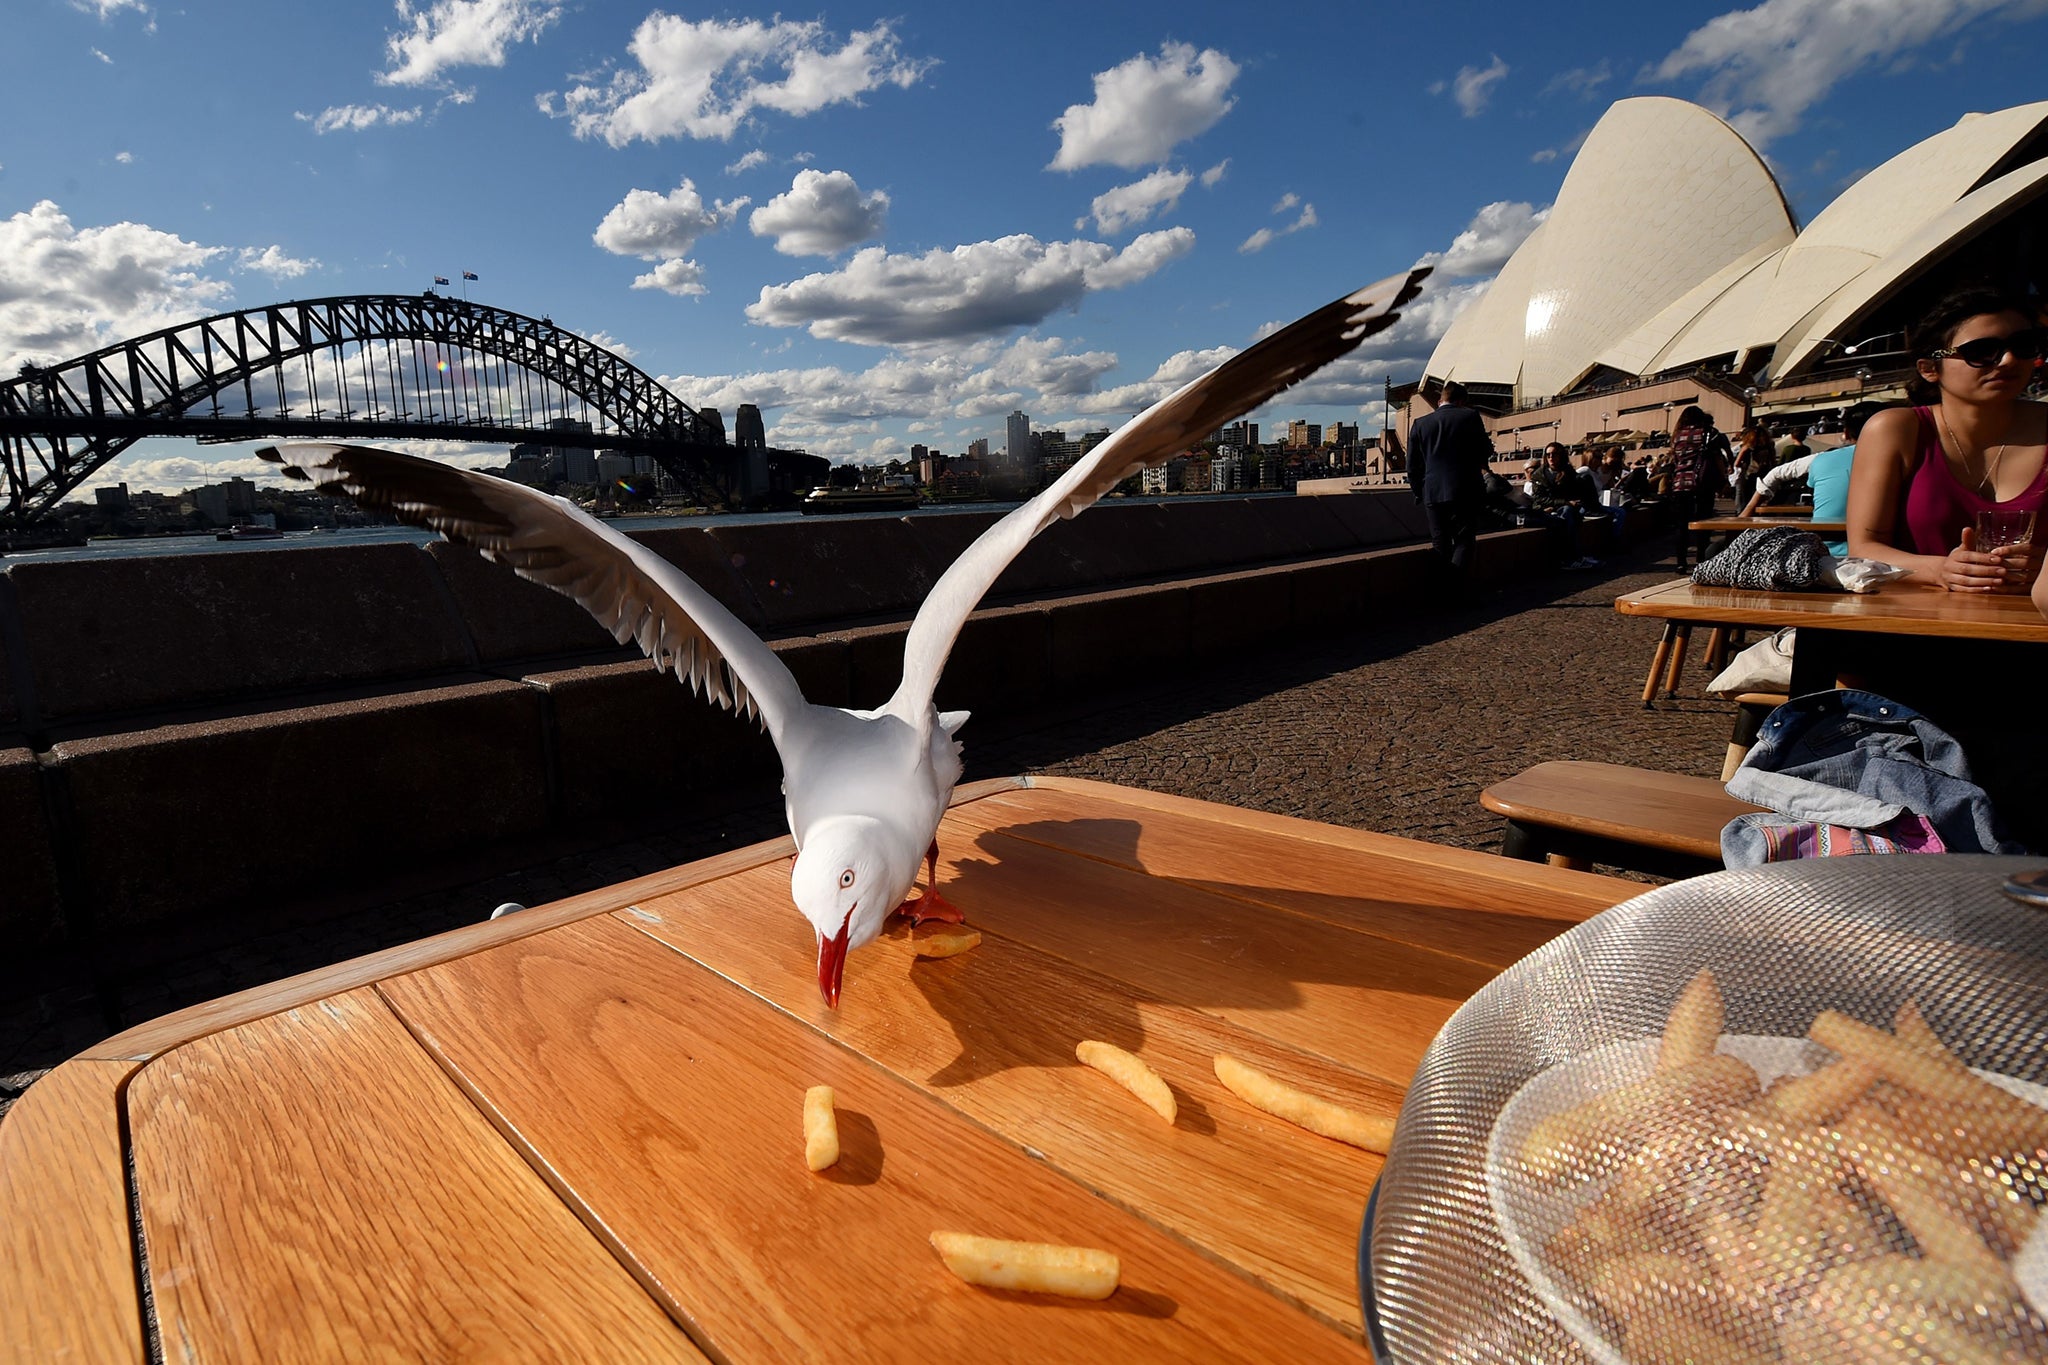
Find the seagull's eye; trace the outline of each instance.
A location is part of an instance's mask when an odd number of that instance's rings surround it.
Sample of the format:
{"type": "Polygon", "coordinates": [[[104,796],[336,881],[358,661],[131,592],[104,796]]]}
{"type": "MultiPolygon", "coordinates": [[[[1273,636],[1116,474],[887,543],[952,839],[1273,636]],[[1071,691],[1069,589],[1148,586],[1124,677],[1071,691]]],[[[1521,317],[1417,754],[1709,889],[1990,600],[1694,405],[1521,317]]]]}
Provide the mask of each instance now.
{"type": "Polygon", "coordinates": [[[850,868],[843,871],[839,879],[839,885],[842,889],[851,887],[855,880],[855,871],[850,868]]]}

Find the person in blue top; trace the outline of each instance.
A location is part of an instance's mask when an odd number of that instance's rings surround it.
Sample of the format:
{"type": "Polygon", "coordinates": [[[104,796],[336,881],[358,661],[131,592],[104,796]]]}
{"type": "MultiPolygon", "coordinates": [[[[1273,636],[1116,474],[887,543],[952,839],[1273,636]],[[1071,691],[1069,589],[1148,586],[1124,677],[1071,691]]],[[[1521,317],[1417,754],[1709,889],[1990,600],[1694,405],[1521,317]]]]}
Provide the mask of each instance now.
{"type": "MultiPolygon", "coordinates": [[[[1849,482],[1856,442],[1867,419],[1886,405],[1869,403],[1852,406],[1845,414],[1843,428],[1847,445],[1814,453],[1779,464],[1762,475],[1754,495],[1741,511],[1744,516],[1754,516],[1758,508],[1768,504],[1791,483],[1803,478],[1812,490],[1814,521],[1840,521],[1846,519],[1849,482]]],[[[1848,547],[1845,538],[1827,541],[1828,553],[1847,557],[1848,547]]]]}

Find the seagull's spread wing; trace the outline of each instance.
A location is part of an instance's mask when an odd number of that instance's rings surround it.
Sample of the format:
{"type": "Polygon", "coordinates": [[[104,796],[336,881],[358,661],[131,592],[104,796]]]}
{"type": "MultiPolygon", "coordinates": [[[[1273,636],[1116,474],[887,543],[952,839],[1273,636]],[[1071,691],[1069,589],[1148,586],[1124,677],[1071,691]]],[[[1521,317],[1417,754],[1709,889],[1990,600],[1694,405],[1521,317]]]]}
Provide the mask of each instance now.
{"type": "Polygon", "coordinates": [[[1414,297],[1430,268],[1423,267],[1383,280],[1302,317],[1146,410],[1079,461],[1047,489],[993,525],[957,558],[929,593],[907,635],[903,681],[886,709],[914,724],[922,724],[944,663],[969,614],[1002,572],[1031,539],[1058,518],[1072,518],[1142,467],[1158,464],[1294,384],[1399,318],[1394,310],[1414,297]]]}
{"type": "Polygon", "coordinates": [[[739,619],[674,565],[565,502],[523,485],[399,453],[358,446],[307,442],[262,449],[258,455],[326,491],[344,492],[366,506],[389,510],[405,522],[435,530],[452,542],[474,546],[486,557],[506,564],[521,576],[574,599],[622,643],[634,640],[657,665],[739,714],[758,714],[779,740],[783,722],[804,706],[802,694],[786,665],[739,619]]]}

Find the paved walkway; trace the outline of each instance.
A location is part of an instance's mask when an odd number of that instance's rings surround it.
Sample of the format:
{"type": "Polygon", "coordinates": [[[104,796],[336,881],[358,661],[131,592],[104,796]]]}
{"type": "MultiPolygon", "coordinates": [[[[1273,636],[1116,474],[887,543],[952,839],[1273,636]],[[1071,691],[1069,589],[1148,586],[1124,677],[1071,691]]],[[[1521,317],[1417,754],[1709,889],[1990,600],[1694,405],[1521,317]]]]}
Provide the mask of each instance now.
{"type": "MultiPolygon", "coordinates": [[[[1637,699],[1658,628],[1619,617],[1611,606],[1617,594],[1672,577],[1669,557],[1642,549],[1599,570],[1559,575],[1497,593],[1468,607],[1317,642],[1262,652],[1012,719],[977,715],[964,732],[969,779],[1028,771],[1080,776],[1477,849],[1497,848],[1499,823],[1476,804],[1480,788],[1535,762],[1560,758],[1597,759],[1710,776],[1718,772],[1729,724],[1730,704],[1699,699],[1704,670],[1689,668],[1689,695],[1645,712],[1637,699]]],[[[692,824],[306,923],[284,922],[230,944],[127,974],[103,1002],[85,983],[61,984],[27,1000],[0,1003],[0,1112],[31,1078],[115,1030],[206,999],[475,921],[505,900],[535,905],[781,834],[780,803],[765,803],[692,824]]]]}

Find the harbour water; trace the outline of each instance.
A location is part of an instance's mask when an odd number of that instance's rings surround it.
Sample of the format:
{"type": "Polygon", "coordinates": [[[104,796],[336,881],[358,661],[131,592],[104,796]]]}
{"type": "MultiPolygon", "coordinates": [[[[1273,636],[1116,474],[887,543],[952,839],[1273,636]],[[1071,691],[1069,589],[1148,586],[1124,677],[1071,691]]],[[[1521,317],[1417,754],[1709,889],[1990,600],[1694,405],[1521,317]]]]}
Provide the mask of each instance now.
{"type": "MultiPolygon", "coordinates": [[[[222,542],[212,532],[184,535],[99,539],[82,546],[16,551],[0,556],[0,567],[24,563],[209,553],[269,553],[281,550],[347,544],[408,543],[425,545],[437,538],[435,532],[404,526],[380,526],[286,532],[280,539],[222,542]]],[[[736,525],[808,520],[794,509],[776,512],[633,516],[620,517],[609,524],[624,531],[656,530],[695,525],[736,525]]],[[[975,502],[926,507],[889,515],[940,516],[972,512],[1007,511],[1017,503],[975,502]]]]}

